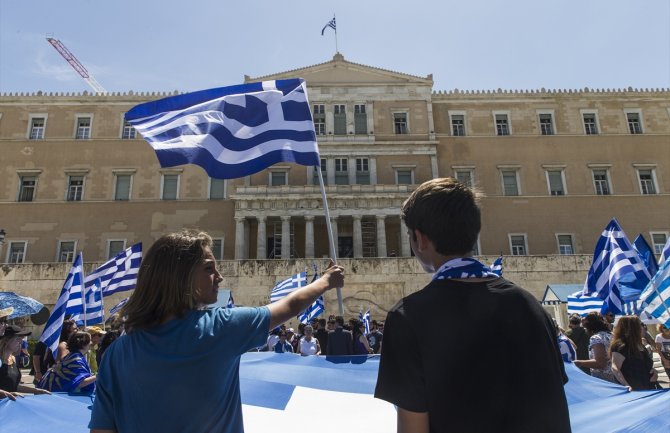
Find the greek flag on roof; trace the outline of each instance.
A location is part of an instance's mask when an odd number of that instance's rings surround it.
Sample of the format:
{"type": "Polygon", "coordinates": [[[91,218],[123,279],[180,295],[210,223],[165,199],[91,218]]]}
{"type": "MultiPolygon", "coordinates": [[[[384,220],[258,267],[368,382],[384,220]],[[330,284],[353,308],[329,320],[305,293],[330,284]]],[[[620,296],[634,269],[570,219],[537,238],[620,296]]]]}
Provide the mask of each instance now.
{"type": "Polygon", "coordinates": [[[58,298],[53,308],[50,316],[45,326],[42,334],[39,340],[45,343],[48,348],[55,354],[60,338],[61,330],[67,307],[69,302],[71,289],[74,288],[79,297],[79,307],[82,308],[81,303],[81,293],[83,269],[83,261],[82,254],[79,252],[67,276],[58,298]]]}
{"type": "Polygon", "coordinates": [[[276,163],[284,161],[310,166],[317,166],[321,163],[304,79],[288,79],[259,82],[205,90],[171,97],[138,105],[126,113],[126,120],[138,130],[154,149],[162,167],[171,167],[189,163],[201,166],[212,178],[227,179],[238,178],[258,172],[276,163]]]}
{"type": "Polygon", "coordinates": [[[596,245],[592,264],[587,276],[583,291],[584,294],[595,294],[606,302],[608,310],[618,314],[622,313],[622,302],[617,285],[618,281],[624,277],[640,282],[651,278],[647,269],[616,220],[612,219],[601,235],[596,245]]]}
{"type": "Polygon", "coordinates": [[[585,316],[591,312],[600,312],[604,306],[604,301],[596,295],[585,295],[580,291],[567,296],[567,314],[577,314],[581,316],[585,316]]]}
{"type": "Polygon", "coordinates": [[[641,300],[644,312],[657,319],[667,327],[670,328],[670,259],[668,259],[652,279],[649,284],[643,292],[641,296],[641,300]]]}
{"type": "Polygon", "coordinates": [[[670,238],[669,236],[662,250],[661,255],[658,262],[659,266],[666,262],[670,257],[670,238]]]}
{"type": "MultiPolygon", "coordinates": [[[[323,36],[326,29],[330,27],[331,28],[336,31],[337,31],[336,26],[336,20],[334,16],[333,19],[328,22],[323,28],[321,34],[323,36]]],[[[346,25],[345,26],[346,28],[346,25]]]]}
{"type": "Polygon", "coordinates": [[[142,253],[142,244],[138,243],[119,253],[115,257],[94,270],[85,277],[85,284],[87,289],[93,287],[99,279],[103,297],[115,293],[134,289],[137,281],[137,275],[141,263],[142,253]]]}
{"type": "Polygon", "coordinates": [[[275,302],[287,296],[292,292],[297,289],[306,285],[307,275],[306,271],[294,275],[285,280],[278,283],[274,287],[271,292],[270,298],[270,302],[275,302]]]}

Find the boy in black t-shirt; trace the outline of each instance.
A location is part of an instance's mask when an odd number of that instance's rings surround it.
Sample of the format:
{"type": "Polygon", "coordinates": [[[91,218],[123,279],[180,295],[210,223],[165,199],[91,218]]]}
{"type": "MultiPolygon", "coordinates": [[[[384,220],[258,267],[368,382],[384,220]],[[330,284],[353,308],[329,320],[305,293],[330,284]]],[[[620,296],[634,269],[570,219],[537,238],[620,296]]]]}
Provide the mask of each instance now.
{"type": "Polygon", "coordinates": [[[433,280],[425,288],[402,299],[387,315],[375,396],[397,405],[398,432],[426,433],[431,432],[463,432],[570,433],[569,415],[563,385],[567,381],[562,360],[556,343],[551,320],[534,297],[516,285],[494,274],[482,264],[470,257],[482,223],[476,195],[462,183],[450,178],[430,180],[418,187],[405,202],[401,211],[415,256],[426,272],[434,273],[433,280]]]}

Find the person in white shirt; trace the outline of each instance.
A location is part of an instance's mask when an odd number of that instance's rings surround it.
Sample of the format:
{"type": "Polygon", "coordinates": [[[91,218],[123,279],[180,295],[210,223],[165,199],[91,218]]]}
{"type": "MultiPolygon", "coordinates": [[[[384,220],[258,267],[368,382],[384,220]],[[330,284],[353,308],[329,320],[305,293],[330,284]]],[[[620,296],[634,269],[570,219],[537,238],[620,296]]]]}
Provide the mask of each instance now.
{"type": "Polygon", "coordinates": [[[305,336],[300,339],[299,345],[299,352],[302,356],[317,355],[321,355],[321,350],[319,342],[313,335],[313,327],[310,325],[306,325],[304,329],[305,336]]]}
{"type": "Polygon", "coordinates": [[[670,330],[662,324],[658,324],[657,327],[658,333],[655,338],[656,349],[660,356],[662,364],[668,377],[670,378],[670,330]]]}

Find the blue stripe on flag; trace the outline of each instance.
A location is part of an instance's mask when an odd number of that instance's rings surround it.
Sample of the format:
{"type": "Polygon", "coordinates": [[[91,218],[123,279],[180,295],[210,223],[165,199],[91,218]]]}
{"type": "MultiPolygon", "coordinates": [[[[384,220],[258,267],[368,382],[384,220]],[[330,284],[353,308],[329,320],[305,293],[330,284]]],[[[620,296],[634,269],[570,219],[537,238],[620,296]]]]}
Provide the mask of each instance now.
{"type": "Polygon", "coordinates": [[[605,302],[596,295],[584,295],[581,291],[572,294],[567,297],[567,314],[578,314],[581,316],[585,316],[591,312],[600,312],[605,302]]]}
{"type": "Polygon", "coordinates": [[[278,162],[293,162],[298,164],[318,166],[320,162],[318,147],[304,80],[300,79],[287,79],[211,89],[167,98],[138,105],[126,113],[126,120],[136,128],[154,149],[162,167],[190,164],[200,165],[212,178],[238,178],[258,172],[278,162]]]}

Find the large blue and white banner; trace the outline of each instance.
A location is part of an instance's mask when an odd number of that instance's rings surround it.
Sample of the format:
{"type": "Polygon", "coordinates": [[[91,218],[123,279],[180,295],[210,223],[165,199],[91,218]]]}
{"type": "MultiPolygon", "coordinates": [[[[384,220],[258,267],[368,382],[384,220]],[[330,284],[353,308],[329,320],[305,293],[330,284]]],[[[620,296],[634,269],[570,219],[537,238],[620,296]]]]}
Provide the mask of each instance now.
{"type": "MultiPolygon", "coordinates": [[[[328,357],[314,356],[303,357],[289,354],[266,353],[245,353],[240,364],[240,383],[245,433],[293,433],[298,429],[307,429],[324,433],[341,433],[351,431],[363,431],[367,433],[386,433],[396,431],[396,411],[392,404],[373,398],[377,376],[379,356],[328,357]],[[327,408],[326,416],[316,416],[318,407],[327,408]],[[314,424],[305,424],[305,418],[314,424]]],[[[623,387],[588,376],[571,364],[564,364],[570,380],[565,387],[569,408],[573,433],[611,432],[640,433],[670,432],[670,417],[664,416],[670,406],[670,394],[669,390],[629,392],[623,387]]],[[[88,433],[87,425],[90,418],[91,397],[56,395],[29,396],[16,401],[0,400],[0,416],[2,431],[28,433],[48,431],[52,433],[88,433]]],[[[195,432],[198,421],[193,419],[195,432]]],[[[491,390],[481,389],[483,394],[491,390]]],[[[482,407],[482,415],[487,414],[482,407]]]]}
{"type": "Polygon", "coordinates": [[[133,125],[154,149],[162,167],[171,167],[186,164],[200,165],[212,178],[228,179],[243,177],[260,171],[278,162],[286,161],[311,166],[319,166],[320,160],[312,116],[304,79],[288,79],[260,82],[205,90],[171,97],[138,105],[126,113],[126,120],[133,125]]]}

